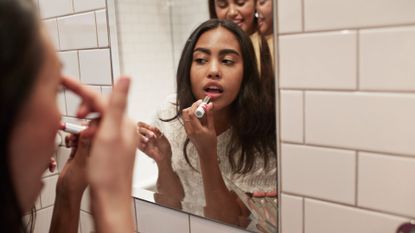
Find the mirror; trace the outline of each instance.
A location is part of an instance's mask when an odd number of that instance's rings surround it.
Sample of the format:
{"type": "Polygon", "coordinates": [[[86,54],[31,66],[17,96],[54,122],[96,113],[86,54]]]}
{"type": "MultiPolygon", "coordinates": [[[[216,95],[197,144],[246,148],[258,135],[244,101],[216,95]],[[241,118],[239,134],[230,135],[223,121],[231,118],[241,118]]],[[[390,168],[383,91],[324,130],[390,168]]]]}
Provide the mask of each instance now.
{"type": "Polygon", "coordinates": [[[111,35],[112,42],[117,41],[118,50],[112,49],[120,64],[113,64],[114,69],[120,67],[121,73],[131,75],[133,80],[129,98],[129,115],[138,122],[142,122],[137,129],[140,136],[134,178],[134,197],[246,229],[253,232],[277,232],[277,160],[276,151],[274,62],[273,7],[272,0],[170,0],[142,1],[114,0],[115,7],[116,35],[111,35]],[[204,116],[200,120],[193,115],[198,104],[193,103],[209,95],[211,103],[203,107],[204,116]],[[213,21],[206,22],[209,18],[232,19],[233,23],[213,21]]]}

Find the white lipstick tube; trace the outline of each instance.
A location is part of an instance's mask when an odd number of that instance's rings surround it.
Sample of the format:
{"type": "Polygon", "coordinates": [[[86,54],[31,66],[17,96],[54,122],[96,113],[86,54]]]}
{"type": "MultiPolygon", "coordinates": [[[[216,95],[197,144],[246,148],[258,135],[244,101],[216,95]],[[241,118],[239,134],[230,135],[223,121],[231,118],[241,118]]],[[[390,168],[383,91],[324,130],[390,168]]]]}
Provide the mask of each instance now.
{"type": "Polygon", "coordinates": [[[210,100],[210,97],[208,96],[206,96],[203,100],[201,104],[198,107],[195,112],[196,117],[200,119],[201,118],[203,117],[205,113],[205,109],[210,100]]]}
{"type": "Polygon", "coordinates": [[[88,127],[86,126],[84,126],[72,123],[65,122],[64,124],[64,128],[63,130],[68,133],[75,134],[79,134],[88,127]]]}

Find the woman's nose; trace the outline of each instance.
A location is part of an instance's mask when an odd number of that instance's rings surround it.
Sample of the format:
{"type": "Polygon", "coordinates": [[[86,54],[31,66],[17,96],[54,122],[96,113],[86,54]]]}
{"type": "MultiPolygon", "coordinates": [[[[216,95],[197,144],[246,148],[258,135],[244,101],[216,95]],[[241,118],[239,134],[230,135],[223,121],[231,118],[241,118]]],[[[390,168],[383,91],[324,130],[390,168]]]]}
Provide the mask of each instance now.
{"type": "Polygon", "coordinates": [[[231,18],[235,18],[233,17],[237,16],[238,12],[238,9],[237,11],[236,6],[232,5],[230,5],[228,9],[228,17],[231,18]]]}
{"type": "Polygon", "coordinates": [[[218,64],[216,62],[212,62],[209,67],[208,76],[208,78],[213,79],[220,79],[221,77],[220,70],[218,64]]]}

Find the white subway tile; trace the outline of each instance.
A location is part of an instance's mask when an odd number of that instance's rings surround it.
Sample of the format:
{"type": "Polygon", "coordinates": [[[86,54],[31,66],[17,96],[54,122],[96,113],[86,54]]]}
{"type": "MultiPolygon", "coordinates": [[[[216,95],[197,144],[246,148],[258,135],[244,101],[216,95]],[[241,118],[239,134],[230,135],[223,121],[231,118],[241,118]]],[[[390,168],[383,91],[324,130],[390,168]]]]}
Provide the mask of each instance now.
{"type": "Polygon", "coordinates": [[[334,89],[355,89],[357,81],[356,73],[356,60],[357,56],[356,51],[356,32],[352,31],[343,31],[339,32],[330,32],[293,35],[280,36],[280,67],[281,79],[280,83],[282,88],[289,88],[334,89]]]}
{"type": "Polygon", "coordinates": [[[103,96],[108,96],[110,95],[112,91],[112,87],[110,86],[102,86],[101,88],[101,92],[103,96]]]}
{"type": "Polygon", "coordinates": [[[136,205],[136,211],[138,230],[140,232],[162,233],[167,232],[174,232],[189,233],[189,224],[188,215],[177,211],[166,208],[137,199],[135,199],[136,205]],[[157,221],[153,220],[157,219],[157,221]]]}
{"type": "Polygon", "coordinates": [[[403,24],[415,22],[415,1],[409,0],[367,0],[363,1],[357,0],[304,0],[305,22],[305,26],[306,30],[338,29],[343,28],[350,28],[376,26],[403,24]]]}
{"type": "Polygon", "coordinates": [[[73,11],[72,0],[39,0],[39,5],[40,13],[43,18],[47,18],[64,15],[68,14],[73,13],[73,11]]]}
{"type": "Polygon", "coordinates": [[[203,219],[199,217],[190,216],[190,232],[193,233],[207,233],[216,232],[237,233],[246,233],[247,231],[226,225],[220,224],[216,222],[204,219],[203,219]]]}
{"type": "Polygon", "coordinates": [[[79,96],[68,90],[65,91],[65,95],[67,110],[67,115],[75,117],[79,107],[81,100],[79,96]]]}
{"type": "Polygon", "coordinates": [[[408,220],[403,218],[402,218],[370,211],[362,210],[354,208],[318,201],[306,199],[305,204],[305,232],[310,233],[390,233],[396,232],[399,225],[408,220]]]}
{"type": "Polygon", "coordinates": [[[59,37],[57,21],[56,19],[51,19],[43,21],[45,26],[46,26],[47,32],[48,30],[49,37],[51,40],[56,50],[59,50],[60,47],[59,42],[59,37]]]}
{"type": "Polygon", "coordinates": [[[36,216],[36,225],[35,223],[34,233],[42,233],[49,232],[50,225],[52,217],[53,211],[53,206],[51,207],[37,211],[36,216]]]}
{"type": "Polygon", "coordinates": [[[59,110],[61,114],[66,115],[67,113],[66,108],[65,91],[64,89],[60,94],[59,92],[57,97],[58,99],[58,104],[59,110]]]}
{"type": "Polygon", "coordinates": [[[91,10],[103,8],[105,8],[106,5],[105,0],[74,0],[74,8],[76,12],[91,10]]]}
{"type": "Polygon", "coordinates": [[[93,217],[92,215],[83,211],[81,211],[80,214],[80,224],[81,232],[84,233],[90,233],[95,232],[95,228],[94,224],[93,217]]]}
{"type": "Polygon", "coordinates": [[[281,158],[282,170],[282,190],[286,192],[309,196],[350,204],[355,204],[355,181],[356,155],[354,151],[340,150],[296,145],[282,144],[281,158]]]}
{"type": "Polygon", "coordinates": [[[84,192],[83,195],[81,202],[81,210],[85,211],[86,212],[92,213],[91,209],[90,198],[90,190],[89,185],[84,192]]]}
{"type": "Polygon", "coordinates": [[[285,194],[281,194],[281,228],[283,233],[303,233],[303,198],[289,195],[285,194]]]}
{"type": "MultiPolygon", "coordinates": [[[[63,172],[62,171],[66,163],[70,156],[71,151],[72,149],[64,147],[60,147],[58,148],[57,157],[57,168],[59,172],[63,172]]],[[[63,134],[63,140],[65,140],[64,137],[65,137],[63,134]]]]}
{"type": "Polygon", "coordinates": [[[415,145],[412,139],[415,138],[415,125],[413,121],[415,118],[415,95],[411,94],[364,93],[358,92],[351,93],[333,92],[306,92],[306,143],[379,152],[414,155],[415,149],[415,145]]]}
{"type": "Polygon", "coordinates": [[[362,30],[360,34],[360,89],[369,90],[400,90],[411,91],[415,90],[415,26],[410,27],[403,27],[386,29],[362,30]]]}
{"type": "Polygon", "coordinates": [[[358,205],[364,207],[390,212],[403,215],[415,217],[415,187],[414,183],[415,171],[415,159],[397,157],[368,153],[359,153],[359,164],[358,197],[358,205]]]}
{"type": "Polygon", "coordinates": [[[109,49],[98,49],[96,50],[87,50],[79,51],[80,66],[81,76],[81,81],[86,84],[101,85],[112,85],[111,62],[110,53],[109,49]]]}
{"type": "Polygon", "coordinates": [[[40,195],[39,195],[35,203],[35,206],[36,210],[42,209],[41,208],[41,202],[40,197],[41,199],[40,195]]]}
{"type": "Polygon", "coordinates": [[[79,65],[78,52],[76,51],[68,51],[66,52],[59,52],[59,56],[63,65],[63,74],[68,76],[77,80],[79,80],[80,75],[79,70],[79,65]]]}
{"type": "MultiPolygon", "coordinates": [[[[302,31],[302,1],[300,0],[278,0],[278,14],[278,18],[277,22],[279,23],[279,28],[278,26],[279,33],[283,33],[300,32],[302,31]]],[[[274,1],[274,4],[276,4],[276,1],[274,1]]]]}
{"type": "Polygon", "coordinates": [[[48,177],[43,179],[44,185],[44,186],[41,192],[41,202],[42,208],[46,207],[51,206],[54,204],[56,193],[56,185],[57,183],[58,177],[57,175],[55,176],[48,177]]]}
{"type": "Polygon", "coordinates": [[[98,46],[97,39],[97,35],[95,17],[95,13],[93,12],[83,14],[79,14],[61,18],[58,19],[58,24],[60,39],[60,45],[62,50],[66,50],[88,48],[94,48],[98,46]]]}
{"type": "Polygon", "coordinates": [[[303,143],[303,139],[304,133],[303,134],[304,126],[303,121],[304,117],[304,113],[303,92],[299,91],[293,91],[281,90],[281,112],[280,110],[281,117],[281,139],[284,141],[288,141],[292,142],[303,143]]]}
{"type": "Polygon", "coordinates": [[[106,47],[109,45],[109,41],[108,28],[107,19],[106,10],[95,11],[96,15],[97,31],[98,39],[98,43],[99,47],[106,47]]]}

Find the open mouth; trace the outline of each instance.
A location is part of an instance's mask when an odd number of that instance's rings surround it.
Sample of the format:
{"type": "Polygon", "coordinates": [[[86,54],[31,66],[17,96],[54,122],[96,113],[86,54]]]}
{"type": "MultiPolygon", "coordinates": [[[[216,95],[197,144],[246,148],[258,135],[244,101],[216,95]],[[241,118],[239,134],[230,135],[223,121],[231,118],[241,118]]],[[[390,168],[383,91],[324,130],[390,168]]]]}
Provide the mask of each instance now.
{"type": "Polygon", "coordinates": [[[215,86],[209,86],[205,88],[204,89],[204,90],[206,93],[219,94],[223,93],[223,89],[221,87],[215,86]]]}

